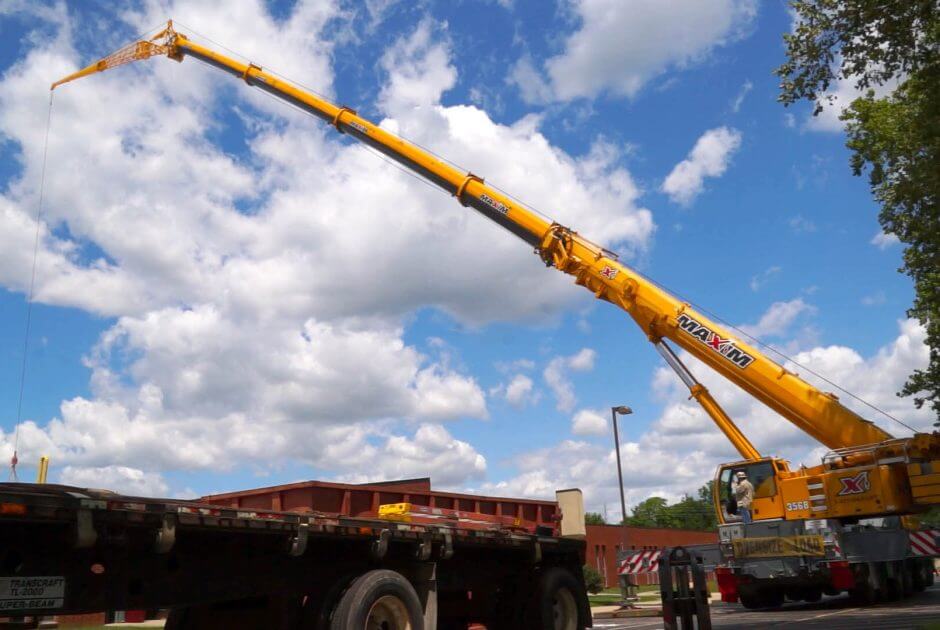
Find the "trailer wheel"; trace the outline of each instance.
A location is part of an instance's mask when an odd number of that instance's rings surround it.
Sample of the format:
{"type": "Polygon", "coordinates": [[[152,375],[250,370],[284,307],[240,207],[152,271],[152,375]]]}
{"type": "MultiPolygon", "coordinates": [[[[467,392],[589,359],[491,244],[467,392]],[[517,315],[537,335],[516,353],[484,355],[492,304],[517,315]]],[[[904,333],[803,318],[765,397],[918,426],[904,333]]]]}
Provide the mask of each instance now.
{"type": "Polygon", "coordinates": [[[389,570],[372,570],[356,578],[341,597],[332,614],[330,630],[344,630],[353,628],[368,630],[424,630],[423,611],[418,597],[412,585],[399,573],[389,570]]]}
{"type": "Polygon", "coordinates": [[[577,593],[583,588],[569,571],[555,567],[547,570],[541,577],[530,612],[530,627],[546,630],[581,630],[584,626],[580,623],[577,593]]]}

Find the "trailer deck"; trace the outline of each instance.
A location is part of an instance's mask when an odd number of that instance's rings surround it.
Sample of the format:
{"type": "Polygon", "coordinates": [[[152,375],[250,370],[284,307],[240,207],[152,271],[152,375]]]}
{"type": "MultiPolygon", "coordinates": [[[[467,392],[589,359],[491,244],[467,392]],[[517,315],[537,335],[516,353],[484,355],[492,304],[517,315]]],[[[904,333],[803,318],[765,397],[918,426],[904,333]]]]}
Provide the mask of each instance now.
{"type": "Polygon", "coordinates": [[[340,584],[370,568],[391,568],[407,576],[423,599],[432,591],[440,613],[467,619],[497,608],[512,584],[531,579],[540,567],[564,566],[581,568],[584,540],[560,537],[556,528],[524,521],[506,524],[503,517],[482,518],[452,510],[420,506],[397,505],[388,518],[353,516],[316,511],[283,511],[235,507],[197,501],[124,496],[105,491],[57,485],[2,483],[0,487],[0,607],[4,616],[203,606],[225,602],[251,602],[270,620],[272,615],[299,614],[340,584]],[[442,517],[428,522],[428,513],[437,510],[442,517]]]}

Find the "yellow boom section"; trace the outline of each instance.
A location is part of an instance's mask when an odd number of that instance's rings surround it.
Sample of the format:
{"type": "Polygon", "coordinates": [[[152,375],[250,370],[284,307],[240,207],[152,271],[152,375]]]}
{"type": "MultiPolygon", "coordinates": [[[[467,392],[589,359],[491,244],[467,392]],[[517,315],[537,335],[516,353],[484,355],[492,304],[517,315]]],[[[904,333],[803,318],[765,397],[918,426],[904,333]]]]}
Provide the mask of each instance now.
{"type": "MultiPolygon", "coordinates": [[[[591,242],[570,229],[549,221],[488,185],[480,177],[454,168],[413,144],[373,124],[349,108],[338,106],[279,78],[257,66],[244,63],[193,42],[173,29],[172,22],[150,41],[138,42],[52,85],[53,89],[61,83],[161,53],[180,62],[185,56],[192,56],[331,123],[339,132],[347,134],[385,154],[455,196],[460,203],[473,208],[531,244],[545,263],[573,276],[576,283],[626,311],[654,344],[668,338],[829,448],[833,449],[877,443],[892,436],[840,404],[834,395],[820,391],[690,307],[615,259],[616,255],[591,242]]],[[[710,414],[748,460],[758,457],[756,452],[707,393],[692,391],[710,414]]]]}

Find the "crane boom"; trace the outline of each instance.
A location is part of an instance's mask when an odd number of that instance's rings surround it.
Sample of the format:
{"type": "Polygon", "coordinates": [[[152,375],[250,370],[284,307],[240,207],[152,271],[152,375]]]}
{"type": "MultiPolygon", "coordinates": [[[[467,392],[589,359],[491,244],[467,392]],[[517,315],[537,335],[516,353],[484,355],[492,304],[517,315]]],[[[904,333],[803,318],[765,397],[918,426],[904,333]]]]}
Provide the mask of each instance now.
{"type": "MultiPolygon", "coordinates": [[[[338,130],[377,150],[456,197],[459,202],[474,209],[530,244],[545,263],[574,277],[575,282],[591,291],[596,297],[615,304],[628,313],[661,353],[664,339],[673,342],[829,448],[836,449],[877,443],[892,438],[889,434],[841,404],[835,395],[819,390],[691,307],[619,261],[615,254],[591,242],[568,227],[550,221],[486,183],[482,177],[455,168],[417,146],[370,122],[348,107],[340,106],[298,87],[252,63],[244,63],[195,42],[175,30],[171,22],[153,38],[133,44],[53,84],[52,89],[63,83],[132,61],[163,54],[180,62],[189,55],[318,117],[334,126],[338,130]]],[[[758,459],[759,454],[700,384],[683,379],[695,397],[746,459],[758,459]]]]}

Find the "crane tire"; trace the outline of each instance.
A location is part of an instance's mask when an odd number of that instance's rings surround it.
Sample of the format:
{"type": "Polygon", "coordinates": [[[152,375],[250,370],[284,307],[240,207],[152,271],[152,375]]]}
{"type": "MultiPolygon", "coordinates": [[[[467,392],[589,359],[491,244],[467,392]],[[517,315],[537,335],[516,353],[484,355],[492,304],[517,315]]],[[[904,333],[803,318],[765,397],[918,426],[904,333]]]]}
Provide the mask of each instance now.
{"type": "Polygon", "coordinates": [[[755,593],[739,593],[739,601],[744,608],[750,610],[759,609],[763,607],[763,603],[759,596],[755,593]]]}
{"type": "Polygon", "coordinates": [[[331,615],[330,630],[345,630],[355,628],[365,628],[373,625],[391,630],[424,630],[423,610],[415,590],[407,579],[395,571],[381,569],[367,572],[357,577],[340,597],[331,615]]]}
{"type": "Polygon", "coordinates": [[[925,590],[927,586],[927,576],[928,572],[932,572],[932,558],[930,559],[918,559],[913,561],[912,572],[913,570],[913,588],[915,592],[921,592],[925,590]]]}
{"type": "Polygon", "coordinates": [[[901,585],[902,597],[906,598],[911,596],[915,592],[914,585],[914,574],[916,570],[916,566],[913,561],[908,561],[906,560],[902,562],[900,579],[901,585]]]}

